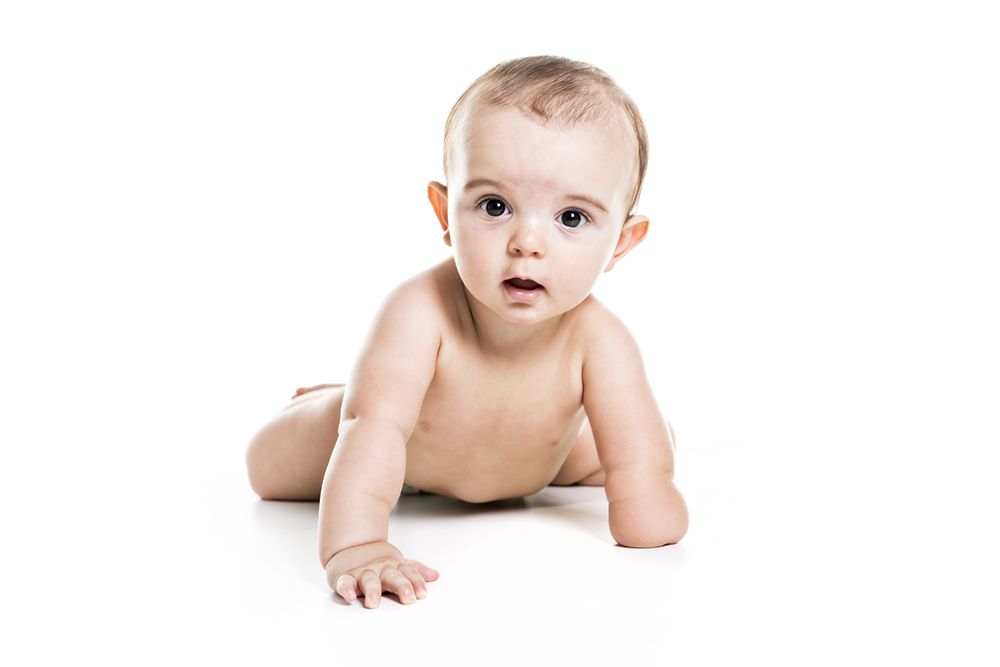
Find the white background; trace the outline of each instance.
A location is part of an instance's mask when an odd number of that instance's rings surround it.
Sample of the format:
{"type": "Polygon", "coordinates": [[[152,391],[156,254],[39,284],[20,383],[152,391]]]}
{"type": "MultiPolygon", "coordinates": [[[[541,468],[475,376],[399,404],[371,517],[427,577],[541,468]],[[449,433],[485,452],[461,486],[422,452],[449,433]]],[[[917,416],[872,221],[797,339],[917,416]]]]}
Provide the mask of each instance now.
{"type": "Polygon", "coordinates": [[[749,656],[810,662],[867,649],[880,656],[964,656],[966,663],[996,659],[1000,23],[991,2],[464,3],[347,6],[346,2],[5,3],[0,11],[0,495],[3,524],[3,608],[16,616],[0,649],[28,663],[56,655],[100,654],[112,662],[176,658],[190,649],[225,660],[423,654],[464,665],[515,654],[530,662],[527,634],[550,641],[546,658],[599,654],[688,663],[749,656]],[[610,72],[638,102],[647,122],[653,153],[639,210],[654,221],[647,241],[600,282],[596,293],[629,324],[644,351],[655,392],[679,434],[678,481],[692,508],[692,531],[681,546],[638,554],[568,528],[572,582],[529,549],[561,533],[535,510],[578,503],[601,520],[601,498],[584,491],[480,516],[449,504],[459,528],[419,513],[393,519],[418,536],[421,516],[448,535],[437,558],[413,554],[444,571],[431,599],[409,609],[387,600],[378,613],[336,603],[314,556],[315,506],[258,502],[245,484],[242,456],[248,438],[299,386],[344,380],[375,309],[391,286],[449,255],[425,195],[426,182],[441,179],[441,141],[445,115],[471,80],[503,59],[551,52],[590,62],[610,72]],[[475,539],[491,520],[518,533],[525,546],[497,561],[499,543],[475,539]],[[472,560],[457,545],[477,543],[472,560]]]}

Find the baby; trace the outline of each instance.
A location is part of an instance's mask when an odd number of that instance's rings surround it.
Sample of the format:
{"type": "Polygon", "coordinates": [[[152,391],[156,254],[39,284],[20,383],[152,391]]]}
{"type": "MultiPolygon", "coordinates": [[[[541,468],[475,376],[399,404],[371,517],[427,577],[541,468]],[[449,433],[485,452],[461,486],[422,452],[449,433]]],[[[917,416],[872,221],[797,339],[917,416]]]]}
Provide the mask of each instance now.
{"type": "Polygon", "coordinates": [[[349,602],[362,596],[366,607],[378,608],[383,592],[393,593],[405,605],[427,596],[427,582],[438,579],[437,571],[406,557],[388,541],[388,519],[404,484],[471,504],[527,496],[551,485],[603,485],[609,502],[610,533],[620,545],[652,548],[680,541],[689,526],[686,504],[674,483],[674,435],[655,402],[636,343],[624,325],[590,293],[599,275],[614,268],[647,234],[649,219],[633,213],[645,174],[648,149],[644,124],[634,102],[607,74],[587,64],[554,57],[535,57],[501,63],[476,80],[453,107],[444,132],[444,171],[448,185],[430,182],[427,195],[454,256],[405,282],[389,294],[373,324],[346,385],[328,385],[298,390],[292,401],[255,435],[246,452],[250,484],[261,499],[319,499],[319,552],[331,588],[349,602]]]}

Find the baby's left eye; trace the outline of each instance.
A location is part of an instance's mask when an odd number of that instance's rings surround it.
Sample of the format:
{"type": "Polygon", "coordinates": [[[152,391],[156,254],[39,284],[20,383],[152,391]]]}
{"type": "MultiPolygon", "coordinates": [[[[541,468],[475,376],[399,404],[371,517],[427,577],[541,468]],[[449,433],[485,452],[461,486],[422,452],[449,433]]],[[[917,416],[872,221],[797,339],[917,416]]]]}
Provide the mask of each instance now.
{"type": "Polygon", "coordinates": [[[558,219],[560,223],[569,228],[576,228],[585,223],[586,221],[586,216],[580,211],[571,209],[560,214],[558,219]]]}

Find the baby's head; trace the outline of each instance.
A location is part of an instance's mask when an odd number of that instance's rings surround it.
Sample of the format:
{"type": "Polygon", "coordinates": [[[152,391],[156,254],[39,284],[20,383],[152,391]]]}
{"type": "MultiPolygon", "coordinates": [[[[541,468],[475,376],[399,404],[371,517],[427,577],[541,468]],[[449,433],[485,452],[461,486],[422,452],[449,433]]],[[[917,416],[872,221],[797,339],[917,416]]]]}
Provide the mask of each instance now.
{"type": "Polygon", "coordinates": [[[472,115],[496,109],[516,109],[539,124],[571,127],[591,125],[602,128],[614,128],[635,156],[633,189],[625,214],[632,213],[638,201],[648,162],[648,140],[645,125],[636,105],[628,95],[608,74],[586,63],[553,56],[537,56],[508,61],[495,66],[476,80],[456,102],[447,120],[444,141],[444,170],[447,179],[456,142],[460,141],[472,115]]]}
{"type": "Polygon", "coordinates": [[[644,124],[634,103],[608,75],[586,64],[555,57],[535,57],[500,64],[478,79],[461,97],[448,118],[445,141],[445,171],[449,184],[430,182],[427,193],[444,233],[444,241],[454,249],[454,262],[472,304],[481,304],[512,324],[537,323],[572,310],[587,298],[600,274],[609,271],[645,237],[650,219],[633,213],[646,169],[647,142],[644,124]]]}

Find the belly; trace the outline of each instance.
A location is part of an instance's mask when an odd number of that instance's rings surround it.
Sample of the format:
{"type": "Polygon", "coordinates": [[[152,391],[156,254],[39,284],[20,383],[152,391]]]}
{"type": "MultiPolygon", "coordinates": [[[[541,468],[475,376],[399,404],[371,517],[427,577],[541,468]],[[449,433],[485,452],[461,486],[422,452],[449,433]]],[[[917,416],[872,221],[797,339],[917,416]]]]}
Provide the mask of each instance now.
{"type": "Polygon", "coordinates": [[[569,414],[552,410],[507,410],[500,413],[485,412],[476,420],[456,413],[447,419],[431,410],[423,412],[407,444],[406,483],[426,491],[473,503],[527,496],[540,491],[554,479],[579,435],[585,416],[581,405],[569,414]]]}

